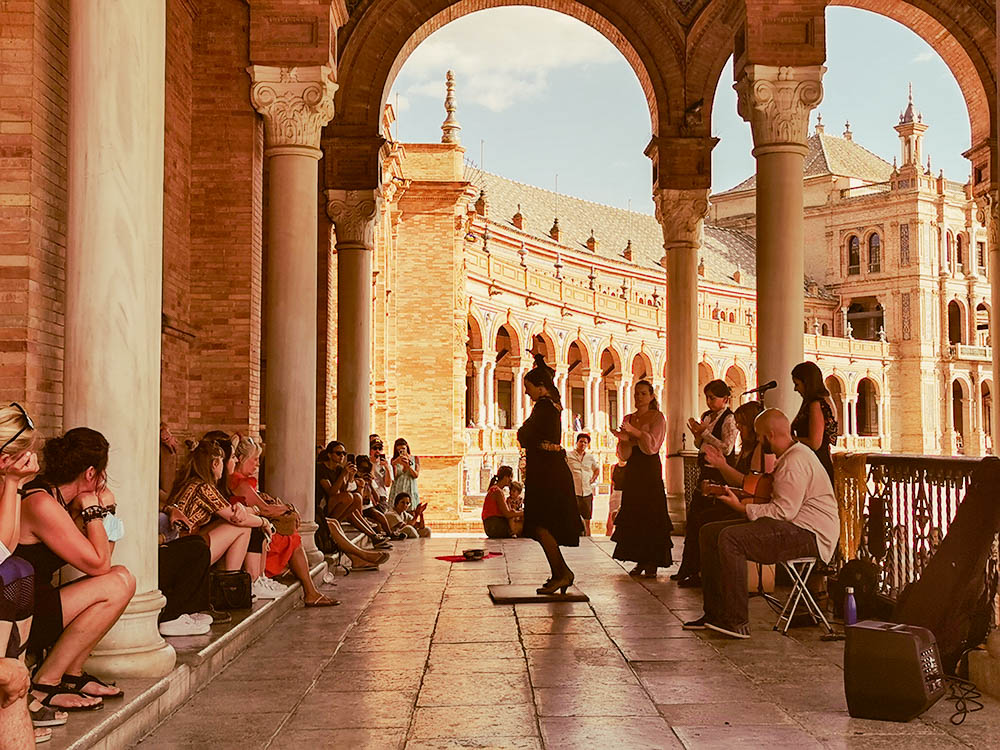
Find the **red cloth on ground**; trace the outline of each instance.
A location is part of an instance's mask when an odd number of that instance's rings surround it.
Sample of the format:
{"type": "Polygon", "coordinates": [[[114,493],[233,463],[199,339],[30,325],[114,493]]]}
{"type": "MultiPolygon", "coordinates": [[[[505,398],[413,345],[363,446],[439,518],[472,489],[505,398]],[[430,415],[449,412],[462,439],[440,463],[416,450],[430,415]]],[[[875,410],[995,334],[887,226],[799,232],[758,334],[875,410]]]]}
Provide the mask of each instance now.
{"type": "MultiPolygon", "coordinates": [[[[437,556],[436,559],[453,563],[470,561],[462,555],[453,555],[447,556],[437,556]]],[[[502,553],[488,552],[482,559],[488,559],[494,557],[502,556],[502,553]]]]}

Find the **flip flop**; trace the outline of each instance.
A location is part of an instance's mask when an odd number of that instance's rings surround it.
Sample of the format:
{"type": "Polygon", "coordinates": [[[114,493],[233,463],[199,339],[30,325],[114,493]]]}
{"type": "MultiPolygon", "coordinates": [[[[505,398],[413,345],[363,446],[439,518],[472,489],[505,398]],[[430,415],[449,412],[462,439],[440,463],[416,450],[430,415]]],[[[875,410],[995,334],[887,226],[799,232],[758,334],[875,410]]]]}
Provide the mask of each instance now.
{"type": "Polygon", "coordinates": [[[68,716],[63,710],[42,704],[38,699],[32,697],[32,702],[38,704],[38,709],[32,709],[29,702],[29,712],[33,726],[37,728],[42,728],[65,725],[68,720],[68,716]]]}
{"type": "Polygon", "coordinates": [[[38,699],[42,706],[53,709],[57,711],[74,712],[96,711],[104,708],[103,700],[95,704],[83,706],[56,706],[51,703],[52,699],[58,695],[68,694],[81,696],[89,698],[93,698],[95,696],[86,696],[78,690],[67,688],[65,684],[55,685],[50,685],[38,683],[32,683],[30,690],[39,692],[44,694],[44,698],[38,699]]]}
{"type": "Polygon", "coordinates": [[[62,685],[69,688],[74,691],[92,698],[111,699],[118,699],[124,697],[124,692],[113,682],[106,682],[86,672],[82,672],[79,676],[65,674],[62,679],[62,685]],[[86,684],[92,682],[104,687],[118,689],[117,693],[108,695],[88,693],[82,689],[86,684]]]}
{"type": "Polygon", "coordinates": [[[304,601],[304,607],[325,607],[338,606],[342,603],[338,600],[329,598],[324,595],[320,595],[320,598],[312,602],[304,601]]]}
{"type": "Polygon", "coordinates": [[[36,745],[50,741],[52,738],[52,730],[48,728],[36,727],[34,729],[34,741],[36,745]]]}

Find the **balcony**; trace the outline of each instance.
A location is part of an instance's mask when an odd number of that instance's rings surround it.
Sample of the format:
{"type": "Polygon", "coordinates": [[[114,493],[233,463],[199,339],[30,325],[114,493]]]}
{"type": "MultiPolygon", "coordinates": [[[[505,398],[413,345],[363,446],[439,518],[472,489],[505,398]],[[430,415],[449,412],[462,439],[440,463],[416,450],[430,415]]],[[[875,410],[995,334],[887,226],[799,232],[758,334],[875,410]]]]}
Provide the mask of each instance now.
{"type": "Polygon", "coordinates": [[[949,346],[949,354],[952,359],[956,360],[986,362],[992,362],[991,348],[983,346],[974,346],[963,344],[953,344],[949,346]]]}

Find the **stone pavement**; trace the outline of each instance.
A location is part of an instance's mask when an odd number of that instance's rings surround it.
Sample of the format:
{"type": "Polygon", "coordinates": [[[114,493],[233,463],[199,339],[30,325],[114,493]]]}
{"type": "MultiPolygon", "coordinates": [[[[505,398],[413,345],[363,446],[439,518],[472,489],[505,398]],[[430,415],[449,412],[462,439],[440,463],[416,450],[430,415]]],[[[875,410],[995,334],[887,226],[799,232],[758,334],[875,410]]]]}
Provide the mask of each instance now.
{"type": "Polygon", "coordinates": [[[482,539],[433,538],[396,543],[392,560],[378,573],[356,573],[338,580],[333,593],[345,603],[329,610],[294,609],[141,743],[140,748],[324,748],[438,750],[457,748],[709,748],[766,747],[770,750],[821,748],[986,748],[1000,745],[1000,705],[993,700],[958,727],[950,725],[951,704],[940,702],[921,719],[905,724],[853,720],[847,715],[842,682],[842,642],[821,642],[819,628],[794,629],[790,638],[771,631],[774,616],[761,600],[751,602],[753,637],[748,641],[730,640],[711,632],[683,632],[680,622],[700,614],[700,591],[680,590],[663,575],[655,581],[631,579],[610,556],[612,545],[603,538],[584,541],[566,556],[591,602],[494,606],[487,597],[487,583],[541,582],[547,574],[540,548],[528,540],[489,541],[485,545],[505,555],[482,562],[449,564],[433,557],[484,544],[482,539]]]}

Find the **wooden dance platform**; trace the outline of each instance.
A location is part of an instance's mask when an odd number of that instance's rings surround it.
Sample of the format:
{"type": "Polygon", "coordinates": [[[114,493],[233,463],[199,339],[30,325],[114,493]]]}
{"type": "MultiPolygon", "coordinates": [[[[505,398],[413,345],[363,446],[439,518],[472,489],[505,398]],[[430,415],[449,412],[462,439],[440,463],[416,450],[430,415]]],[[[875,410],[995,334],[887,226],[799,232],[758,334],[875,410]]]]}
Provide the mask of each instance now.
{"type": "Polygon", "coordinates": [[[537,585],[531,584],[515,584],[503,585],[495,584],[488,586],[490,596],[495,604],[516,604],[562,602],[589,602],[589,597],[581,591],[575,585],[569,587],[566,594],[557,593],[549,595],[537,594],[537,585]]]}

